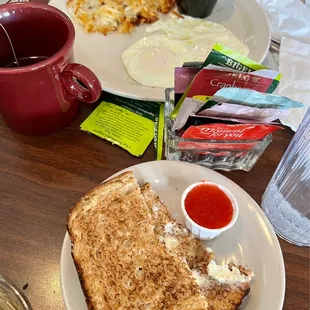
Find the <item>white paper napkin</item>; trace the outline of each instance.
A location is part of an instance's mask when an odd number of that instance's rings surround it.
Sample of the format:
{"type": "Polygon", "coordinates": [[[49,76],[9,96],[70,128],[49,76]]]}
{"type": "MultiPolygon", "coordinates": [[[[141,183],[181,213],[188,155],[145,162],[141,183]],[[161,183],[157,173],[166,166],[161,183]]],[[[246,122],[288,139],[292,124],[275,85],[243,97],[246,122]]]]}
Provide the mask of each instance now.
{"type": "Polygon", "coordinates": [[[279,72],[283,75],[277,90],[278,94],[301,102],[304,104],[304,108],[291,109],[290,115],[280,117],[280,119],[283,124],[292,128],[292,130],[296,131],[304,116],[309,106],[310,108],[310,45],[291,39],[283,37],[281,44],[279,62],[279,72]]]}
{"type": "Polygon", "coordinates": [[[272,36],[274,39],[281,40],[282,37],[293,38],[305,43],[310,44],[310,9],[308,4],[310,0],[307,0],[307,4],[306,4],[300,0],[257,0],[265,12],[270,23],[272,36]]]}

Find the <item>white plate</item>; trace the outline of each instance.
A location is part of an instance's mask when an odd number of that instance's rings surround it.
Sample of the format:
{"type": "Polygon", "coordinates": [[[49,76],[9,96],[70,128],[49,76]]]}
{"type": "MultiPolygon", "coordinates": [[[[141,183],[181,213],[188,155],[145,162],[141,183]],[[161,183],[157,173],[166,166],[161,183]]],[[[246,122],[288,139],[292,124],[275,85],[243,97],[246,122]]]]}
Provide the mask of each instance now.
{"type": "MultiPolygon", "coordinates": [[[[127,170],[132,170],[141,185],[145,180],[149,182],[167,206],[174,218],[184,224],[184,219],[180,205],[181,195],[184,189],[190,184],[202,180],[208,180],[212,182],[219,183],[231,191],[239,203],[240,213],[237,222],[229,231],[225,232],[215,239],[208,243],[215,252],[218,263],[222,260],[237,262],[254,270],[255,276],[251,286],[251,292],[242,305],[241,310],[281,310],[283,305],[285,289],[285,273],[282,253],[276,236],[271,225],[260,208],[256,203],[243,189],[227,178],[218,173],[203,167],[189,163],[173,161],[157,161],[144,163],[130,167],[112,176],[119,174],[127,170]]],[[[71,310],[87,310],[83,294],[71,254],[71,246],[68,234],[66,234],[61,252],[61,286],[66,309],[71,310]]]]}
{"type": "MultiPolygon", "coordinates": [[[[129,77],[122,62],[121,55],[131,44],[140,39],[151,34],[145,32],[146,25],[139,26],[131,35],[123,34],[110,34],[106,36],[98,33],[90,34],[85,32],[79,25],[75,25],[76,30],[75,51],[75,61],[88,67],[97,75],[101,82],[103,90],[126,97],[145,100],[160,101],[164,101],[164,89],[145,87],[138,84],[129,77]]],[[[270,40],[270,31],[268,22],[260,6],[253,0],[219,0],[217,5],[209,20],[222,24],[231,31],[250,48],[249,57],[258,62],[262,62],[268,52],[270,40]]],[[[51,0],[49,4],[56,7],[70,16],[65,5],[66,0],[51,0]]]]}

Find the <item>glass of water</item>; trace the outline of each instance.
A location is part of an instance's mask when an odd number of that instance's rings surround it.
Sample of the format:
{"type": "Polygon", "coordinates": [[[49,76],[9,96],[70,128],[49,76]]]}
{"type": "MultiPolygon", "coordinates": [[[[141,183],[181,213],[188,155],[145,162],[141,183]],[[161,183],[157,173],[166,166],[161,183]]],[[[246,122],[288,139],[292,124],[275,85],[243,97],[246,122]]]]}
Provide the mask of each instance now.
{"type": "Polygon", "coordinates": [[[310,108],[309,108],[302,122],[294,136],[272,178],[263,196],[262,203],[262,207],[278,235],[289,242],[301,246],[310,246],[310,108]]]}
{"type": "Polygon", "coordinates": [[[0,275],[0,309],[3,310],[28,310],[32,309],[30,307],[25,300],[18,290],[10,283],[4,278],[0,275]]]}

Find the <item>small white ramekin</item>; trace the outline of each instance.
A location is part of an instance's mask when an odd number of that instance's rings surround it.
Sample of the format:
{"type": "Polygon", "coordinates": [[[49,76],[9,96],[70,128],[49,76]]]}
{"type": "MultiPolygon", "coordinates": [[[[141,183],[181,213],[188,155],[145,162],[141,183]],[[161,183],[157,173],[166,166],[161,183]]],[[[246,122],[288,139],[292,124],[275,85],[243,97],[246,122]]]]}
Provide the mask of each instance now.
{"type": "Polygon", "coordinates": [[[192,184],[185,189],[182,195],[181,200],[181,205],[182,211],[185,217],[186,222],[186,226],[191,232],[195,237],[201,240],[210,240],[215,238],[225,231],[231,228],[235,223],[238,217],[239,213],[239,209],[238,204],[235,198],[230,191],[221,185],[216,183],[205,181],[197,182],[192,184]],[[195,187],[201,185],[205,185],[203,184],[215,185],[227,195],[230,200],[232,204],[233,210],[233,214],[232,219],[229,224],[219,229],[211,229],[201,226],[191,219],[187,212],[185,208],[185,199],[188,193],[195,187]]]}

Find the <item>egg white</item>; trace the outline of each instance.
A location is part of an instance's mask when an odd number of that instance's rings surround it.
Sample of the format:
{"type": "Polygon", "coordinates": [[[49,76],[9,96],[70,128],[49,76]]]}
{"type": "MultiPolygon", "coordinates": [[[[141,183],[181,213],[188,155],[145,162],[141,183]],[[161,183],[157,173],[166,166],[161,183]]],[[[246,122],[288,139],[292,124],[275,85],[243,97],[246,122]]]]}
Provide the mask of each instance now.
{"type": "Polygon", "coordinates": [[[227,29],[224,26],[204,20],[187,17],[177,19],[159,20],[147,28],[145,31],[151,33],[160,31],[163,34],[154,34],[139,40],[132,44],[128,49],[123,52],[122,57],[123,63],[129,75],[137,82],[142,85],[150,87],[160,87],[165,88],[174,86],[174,69],[183,65],[184,62],[197,61],[204,61],[212,49],[215,43],[219,43],[228,47],[245,56],[249,53],[249,48],[238,39],[227,29]]]}
{"type": "MultiPolygon", "coordinates": [[[[230,31],[222,25],[203,19],[201,19],[184,16],[183,18],[163,20],[159,20],[145,29],[147,33],[153,33],[161,30],[165,32],[169,39],[174,39],[189,40],[193,44],[197,45],[199,49],[202,49],[206,52],[210,51],[215,43],[219,43],[245,56],[247,56],[249,52],[249,48],[230,31]]],[[[206,59],[208,54],[204,55],[206,59]]]]}
{"type": "Polygon", "coordinates": [[[184,62],[192,60],[193,54],[191,51],[191,45],[182,40],[171,40],[165,35],[151,35],[153,36],[146,37],[132,44],[122,55],[122,59],[128,73],[133,79],[142,85],[152,87],[173,87],[174,81],[174,68],[181,66],[184,62]]]}

